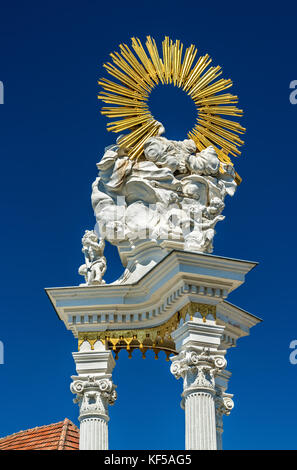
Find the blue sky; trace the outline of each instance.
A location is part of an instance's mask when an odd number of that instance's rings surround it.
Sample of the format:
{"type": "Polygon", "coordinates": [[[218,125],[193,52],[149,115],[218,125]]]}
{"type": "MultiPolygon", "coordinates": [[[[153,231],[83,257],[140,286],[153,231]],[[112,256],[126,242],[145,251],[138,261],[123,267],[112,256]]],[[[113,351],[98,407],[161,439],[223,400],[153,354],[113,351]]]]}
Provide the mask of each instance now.
{"type": "MultiPolygon", "coordinates": [[[[234,85],[232,91],[240,96],[239,106],[246,112],[241,122],[247,129],[242,155],[235,164],[244,181],[233,199],[228,199],[225,211],[226,219],[217,226],[214,254],[257,261],[260,265],[248,275],[246,284],[231,295],[230,301],[262,318],[264,322],[253,329],[251,336],[238,341],[238,347],[227,354],[232,375],[229,391],[234,394],[235,408],[225,420],[224,449],[297,449],[297,409],[296,400],[297,366],[289,363],[289,343],[297,337],[296,306],[296,136],[297,106],[289,102],[289,83],[297,78],[296,55],[296,6],[282,2],[281,11],[276,11],[271,2],[223,3],[193,1],[183,2],[103,2],[95,0],[38,2],[30,0],[26,2],[2,2],[0,16],[0,79],[4,85],[4,105],[0,105],[1,204],[2,223],[1,238],[1,296],[0,337],[5,349],[5,364],[0,365],[0,436],[67,418],[77,423],[78,410],[69,389],[70,377],[75,371],[71,352],[76,350],[77,342],[56,315],[44,292],[44,287],[77,285],[81,280],[76,270],[82,262],[81,239],[84,230],[95,226],[90,202],[91,184],[96,176],[96,164],[102,156],[104,147],[113,142],[114,136],[106,131],[106,121],[99,111],[97,79],[104,74],[102,64],[120,42],[130,42],[130,37],[152,35],[159,44],[165,35],[179,39],[187,46],[194,43],[202,54],[209,53],[214,63],[223,66],[224,78],[232,78],[234,85]]],[[[184,445],[184,415],[179,405],[182,383],[171,376],[167,362],[149,357],[144,362],[137,353],[131,360],[121,351],[114,373],[119,398],[110,412],[110,449],[182,449],[184,445]]],[[[156,117],[164,122],[169,138],[183,139],[193,120],[194,112],[186,95],[165,88],[156,91],[151,104],[156,117]]],[[[108,246],[108,282],[115,279],[123,272],[115,250],[108,246]]]]}

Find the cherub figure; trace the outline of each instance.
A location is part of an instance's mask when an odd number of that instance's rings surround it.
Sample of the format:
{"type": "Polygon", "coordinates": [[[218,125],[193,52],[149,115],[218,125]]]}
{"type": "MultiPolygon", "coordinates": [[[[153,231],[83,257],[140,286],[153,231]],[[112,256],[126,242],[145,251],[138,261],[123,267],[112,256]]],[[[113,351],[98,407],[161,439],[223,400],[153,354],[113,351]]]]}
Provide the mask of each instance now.
{"type": "Polygon", "coordinates": [[[221,213],[225,206],[224,202],[218,197],[213,197],[210,201],[209,206],[204,208],[202,214],[204,218],[212,220],[218,215],[221,213]]]}
{"type": "Polygon", "coordinates": [[[84,235],[82,239],[82,251],[85,257],[85,264],[81,265],[78,270],[79,274],[85,277],[86,283],[81,285],[96,285],[105,284],[105,281],[103,280],[103,276],[106,270],[106,259],[103,254],[105,245],[104,239],[100,238],[99,241],[95,232],[93,231],[86,230],[84,235]]]}

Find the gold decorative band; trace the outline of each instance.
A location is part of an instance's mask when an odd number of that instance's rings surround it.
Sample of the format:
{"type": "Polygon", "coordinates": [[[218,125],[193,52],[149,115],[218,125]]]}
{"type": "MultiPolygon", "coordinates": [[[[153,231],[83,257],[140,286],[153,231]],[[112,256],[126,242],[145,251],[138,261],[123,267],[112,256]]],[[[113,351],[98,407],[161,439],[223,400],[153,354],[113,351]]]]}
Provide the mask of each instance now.
{"type": "Polygon", "coordinates": [[[115,353],[115,358],[118,359],[118,354],[121,349],[126,349],[131,359],[133,350],[140,349],[144,359],[147,350],[154,350],[156,360],[160,351],[164,351],[166,355],[166,360],[169,360],[169,354],[176,354],[175,344],[170,334],[178,327],[181,320],[187,321],[187,315],[191,321],[198,311],[202,317],[204,323],[207,319],[207,316],[211,314],[216,320],[216,307],[213,305],[191,302],[184,306],[163,324],[156,327],[133,329],[123,329],[107,330],[103,332],[78,332],[78,347],[79,351],[83,342],[87,341],[93,350],[96,342],[100,341],[105,345],[107,349],[112,349],[115,353]]]}
{"type": "Polygon", "coordinates": [[[193,320],[194,315],[198,312],[201,314],[204,323],[205,322],[208,315],[212,314],[214,318],[216,321],[216,306],[207,304],[191,302],[183,307],[180,311],[181,319],[182,317],[185,321],[185,317],[188,315],[190,316],[190,320],[193,320]]]}

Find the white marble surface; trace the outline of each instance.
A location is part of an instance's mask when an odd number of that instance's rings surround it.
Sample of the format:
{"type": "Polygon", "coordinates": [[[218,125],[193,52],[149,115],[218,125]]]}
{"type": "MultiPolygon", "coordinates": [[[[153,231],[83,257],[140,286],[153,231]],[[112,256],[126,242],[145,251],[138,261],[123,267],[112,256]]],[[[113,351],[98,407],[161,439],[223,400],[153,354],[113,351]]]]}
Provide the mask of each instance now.
{"type": "Polygon", "coordinates": [[[216,382],[216,377],[222,373],[226,366],[225,351],[222,347],[222,340],[225,327],[217,325],[214,320],[208,320],[204,322],[194,317],[193,321],[188,321],[171,334],[175,342],[178,355],[171,358],[172,362],[170,370],[176,379],[183,378],[182,407],[185,411],[185,444],[186,450],[214,450],[222,448],[222,434],[223,430],[222,415],[231,411],[232,395],[227,396],[223,391],[222,384],[216,382]]]}
{"type": "Polygon", "coordinates": [[[106,259],[103,254],[105,245],[105,241],[102,239],[99,240],[95,232],[94,231],[86,230],[84,235],[82,239],[82,251],[84,255],[85,259],[85,263],[79,267],[78,271],[80,275],[84,276],[85,280],[84,286],[97,285],[105,284],[105,281],[103,280],[103,276],[106,270],[106,259]]]}
{"type": "Polygon", "coordinates": [[[115,363],[111,351],[106,351],[101,343],[92,351],[85,351],[84,347],[80,352],[73,353],[78,376],[72,376],[71,391],[76,397],[73,402],[79,404],[80,438],[80,450],[108,450],[108,424],[109,418],[108,407],[114,404],[117,397],[116,388],[112,381],[112,373],[115,363]]]}
{"type": "Polygon", "coordinates": [[[224,344],[226,348],[236,346],[236,342],[240,337],[248,335],[251,327],[260,322],[258,318],[242,309],[231,304],[227,300],[229,294],[244,283],[246,274],[257,264],[253,262],[220,257],[213,255],[174,250],[169,253],[138,281],[132,284],[124,283],[83,287],[78,286],[46,289],[50,299],[59,317],[76,337],[82,331],[103,331],[107,329],[140,328],[145,328],[157,326],[168,320],[177,311],[189,302],[206,303],[216,306],[218,323],[226,326],[224,334],[224,344]]]}
{"type": "Polygon", "coordinates": [[[197,252],[211,253],[213,249],[213,239],[217,222],[225,219],[222,214],[226,195],[233,196],[237,187],[233,166],[221,163],[212,145],[199,153],[195,144],[191,139],[180,141],[169,140],[161,136],[149,138],[145,144],[143,153],[138,161],[132,161],[127,154],[127,150],[115,144],[106,148],[103,158],[97,165],[99,173],[92,186],[92,204],[97,222],[95,230],[99,239],[107,240],[120,248],[127,242],[132,252],[139,241],[154,241],[159,247],[163,241],[179,242],[182,249],[197,252]]]}

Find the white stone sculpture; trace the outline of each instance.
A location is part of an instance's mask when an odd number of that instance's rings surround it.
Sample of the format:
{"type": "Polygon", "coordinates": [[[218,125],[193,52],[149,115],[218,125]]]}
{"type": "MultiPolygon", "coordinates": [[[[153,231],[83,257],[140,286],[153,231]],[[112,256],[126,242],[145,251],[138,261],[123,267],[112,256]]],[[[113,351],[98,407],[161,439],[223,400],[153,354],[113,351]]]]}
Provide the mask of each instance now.
{"type": "Polygon", "coordinates": [[[140,240],[151,240],[155,241],[172,240],[182,242],[182,248],[191,251],[211,253],[213,249],[214,228],[217,222],[225,218],[221,214],[224,207],[224,199],[227,194],[232,196],[236,189],[235,175],[232,165],[221,163],[212,145],[199,153],[193,140],[173,141],[159,135],[148,139],[144,146],[144,151],[138,161],[132,161],[129,157],[126,149],[121,147],[118,139],[117,144],[106,148],[102,160],[97,164],[99,174],[92,186],[92,202],[97,222],[99,236],[118,246],[128,241],[132,246],[140,240]]]}
{"type": "Polygon", "coordinates": [[[86,230],[84,235],[82,239],[82,251],[85,257],[85,264],[81,265],[78,270],[79,274],[85,277],[86,283],[80,285],[96,285],[105,284],[105,281],[103,280],[103,276],[106,270],[106,259],[104,255],[103,255],[105,244],[104,238],[99,240],[95,232],[93,231],[86,230]]]}

